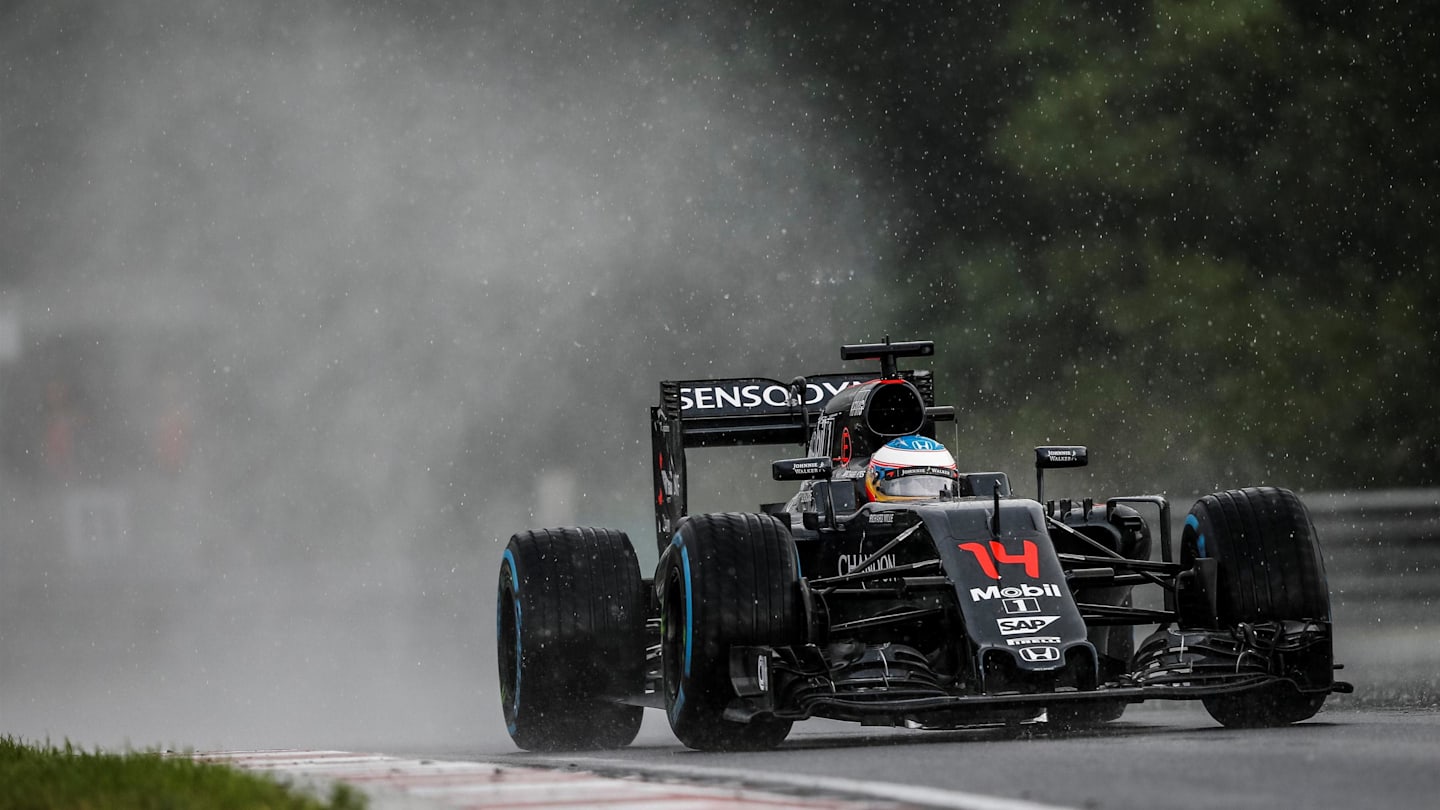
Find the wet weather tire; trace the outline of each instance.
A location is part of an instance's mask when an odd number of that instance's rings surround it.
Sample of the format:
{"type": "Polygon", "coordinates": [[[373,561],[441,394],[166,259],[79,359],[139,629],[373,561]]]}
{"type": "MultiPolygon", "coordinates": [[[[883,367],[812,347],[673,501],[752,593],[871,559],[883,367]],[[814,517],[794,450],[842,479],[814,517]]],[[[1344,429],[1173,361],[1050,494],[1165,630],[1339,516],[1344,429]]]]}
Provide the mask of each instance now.
{"type": "Polygon", "coordinates": [[[512,536],[500,564],[497,605],[497,654],[502,707],[510,736],[521,749],[540,751],[616,748],[631,743],[639,729],[643,708],[617,703],[615,697],[643,693],[646,595],[633,549],[625,533],[602,529],[570,528],[531,531],[512,536]]]}
{"type": "MultiPolygon", "coordinates": [[[[1295,494],[1285,489],[1265,487],[1217,492],[1198,500],[1187,517],[1181,541],[1181,565],[1188,568],[1200,557],[1216,559],[1215,623],[1207,617],[1190,622],[1192,626],[1236,627],[1242,624],[1289,621],[1330,622],[1328,586],[1321,552],[1308,512],[1295,494]]],[[[1258,727],[1284,725],[1308,719],[1320,709],[1328,692],[1301,690],[1292,683],[1281,683],[1248,692],[1208,697],[1202,701],[1212,717],[1227,727],[1258,727]]],[[[1328,639],[1287,660],[1287,670],[1312,674],[1308,680],[1329,684],[1333,657],[1328,639]]]]}
{"type": "Polygon", "coordinates": [[[805,625],[794,544],[786,527],[768,515],[734,513],[694,516],[685,521],[672,542],[662,579],[662,662],[666,709],[672,731],[685,746],[701,750],[765,749],[778,745],[788,735],[792,722],[764,716],[743,722],[724,718],[724,710],[736,696],[730,680],[730,648],[735,645],[785,646],[803,642],[805,625]]]}

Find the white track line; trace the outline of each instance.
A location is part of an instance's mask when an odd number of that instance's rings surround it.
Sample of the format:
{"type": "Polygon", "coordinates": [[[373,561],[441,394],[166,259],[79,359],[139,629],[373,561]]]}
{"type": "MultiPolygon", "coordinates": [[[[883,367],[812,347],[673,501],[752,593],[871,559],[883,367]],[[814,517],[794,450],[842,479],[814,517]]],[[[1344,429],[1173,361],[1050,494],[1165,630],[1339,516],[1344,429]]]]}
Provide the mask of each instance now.
{"type": "Polygon", "coordinates": [[[567,808],[639,808],[647,810],[857,810],[867,808],[927,807],[951,810],[1060,810],[1057,806],[977,794],[888,783],[710,768],[624,763],[598,758],[566,758],[563,762],[590,770],[573,770],[518,764],[409,759],[338,751],[271,750],[219,752],[193,755],[197,759],[314,782],[344,782],[366,793],[374,810],[412,810],[463,807],[491,810],[561,810],[567,808]]]}
{"type": "Polygon", "coordinates": [[[680,778],[728,781],[852,795],[932,808],[945,808],[949,810],[1069,810],[1065,806],[1047,804],[967,792],[883,782],[771,772],[758,773],[731,769],[650,764],[636,765],[595,758],[567,758],[565,762],[602,771],[622,769],[648,774],[680,778]]]}
{"type": "Polygon", "coordinates": [[[489,810],[558,810],[590,808],[636,808],[650,810],[857,810],[874,804],[829,798],[807,798],[749,788],[688,784],[678,781],[651,781],[638,777],[599,776],[591,772],[470,762],[407,759],[333,751],[257,751],[196,754],[197,759],[314,782],[344,782],[366,793],[374,810],[467,807],[489,810]]]}

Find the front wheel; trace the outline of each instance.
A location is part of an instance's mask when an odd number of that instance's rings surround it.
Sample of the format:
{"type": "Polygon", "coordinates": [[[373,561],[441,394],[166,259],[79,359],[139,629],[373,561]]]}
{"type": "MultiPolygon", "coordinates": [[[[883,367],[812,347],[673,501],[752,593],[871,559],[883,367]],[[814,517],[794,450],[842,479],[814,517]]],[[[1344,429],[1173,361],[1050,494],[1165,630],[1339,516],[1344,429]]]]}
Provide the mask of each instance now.
{"type": "Polygon", "coordinates": [[[1295,493],[1282,488],[1260,487],[1214,493],[1198,500],[1187,516],[1181,542],[1181,564],[1189,568],[1199,559],[1214,558],[1216,566],[1215,620],[1197,618],[1192,625],[1217,624],[1220,630],[1248,624],[1304,623],[1325,628],[1317,639],[1296,650],[1274,652],[1272,671],[1290,680],[1243,693],[1205,697],[1202,704],[1215,720],[1228,727],[1280,726],[1308,719],[1319,712],[1333,680],[1333,657],[1329,637],[1330,603],[1322,556],[1309,514],[1295,493]]]}
{"type": "Polygon", "coordinates": [[[619,703],[618,698],[643,693],[646,595],[632,546],[624,533],[602,529],[571,528],[530,531],[511,537],[500,566],[497,602],[497,653],[501,699],[508,732],[519,748],[535,751],[617,748],[629,744],[639,731],[643,708],[619,703]]]}
{"type": "Polygon", "coordinates": [[[771,717],[741,722],[724,718],[725,707],[736,697],[730,678],[730,647],[735,646],[786,646],[803,642],[805,624],[800,594],[796,552],[788,530],[770,515],[738,514],[697,515],[685,521],[673,541],[662,583],[662,666],[667,715],[676,737],[687,747],[702,750],[762,749],[775,747],[788,735],[792,722],[771,717]]]}

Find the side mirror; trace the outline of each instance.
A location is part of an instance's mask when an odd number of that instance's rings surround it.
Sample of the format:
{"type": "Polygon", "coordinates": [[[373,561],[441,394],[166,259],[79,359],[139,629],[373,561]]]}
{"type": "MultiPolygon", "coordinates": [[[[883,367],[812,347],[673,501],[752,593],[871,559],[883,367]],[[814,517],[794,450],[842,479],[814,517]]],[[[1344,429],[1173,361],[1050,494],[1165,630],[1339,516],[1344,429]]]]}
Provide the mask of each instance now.
{"type": "Polygon", "coordinates": [[[833,460],[827,457],[806,458],[777,460],[772,463],[772,475],[775,480],[780,481],[822,479],[829,478],[834,466],[833,460]]]}
{"type": "Polygon", "coordinates": [[[1088,463],[1088,452],[1085,446],[1041,446],[1035,448],[1037,477],[1037,493],[1036,500],[1042,504],[1045,503],[1044,498],[1043,478],[1045,469],[1085,467],[1088,463]]]}

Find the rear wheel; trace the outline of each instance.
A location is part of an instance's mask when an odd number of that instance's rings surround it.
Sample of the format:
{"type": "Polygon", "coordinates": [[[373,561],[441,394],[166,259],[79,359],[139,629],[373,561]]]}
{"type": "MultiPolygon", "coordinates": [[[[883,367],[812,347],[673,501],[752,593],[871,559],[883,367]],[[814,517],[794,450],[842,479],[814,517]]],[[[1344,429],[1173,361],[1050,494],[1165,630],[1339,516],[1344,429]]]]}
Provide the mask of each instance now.
{"type": "Polygon", "coordinates": [[[795,547],[787,529],[769,515],[737,514],[696,515],[685,521],[674,539],[662,583],[662,665],[667,714],[674,734],[687,747],[704,750],[773,748],[785,739],[792,721],[767,718],[741,722],[724,718],[725,707],[736,697],[730,678],[730,647],[735,646],[784,646],[803,642],[804,628],[795,547]]]}
{"type": "Polygon", "coordinates": [[[512,536],[500,565],[497,603],[497,654],[502,705],[509,733],[518,747],[538,751],[621,747],[632,741],[639,730],[643,708],[615,702],[619,697],[643,692],[645,649],[644,629],[646,597],[633,547],[624,533],[604,529],[571,528],[532,531],[512,536]]]}
{"type": "MultiPolygon", "coordinates": [[[[1213,493],[1197,501],[1187,517],[1181,543],[1181,566],[1191,567],[1198,558],[1216,559],[1216,617],[1220,629],[1241,625],[1292,621],[1328,623],[1330,618],[1328,586],[1317,538],[1305,507],[1292,491],[1266,487],[1213,493]]],[[[1304,692],[1294,683],[1280,683],[1244,693],[1207,697],[1202,701],[1212,717],[1227,727],[1279,726],[1307,719],[1319,711],[1329,690],[1333,657],[1328,639],[1285,656],[1284,673],[1312,686],[1304,692]],[[1320,691],[1315,684],[1323,684],[1327,691],[1320,691]]]]}

